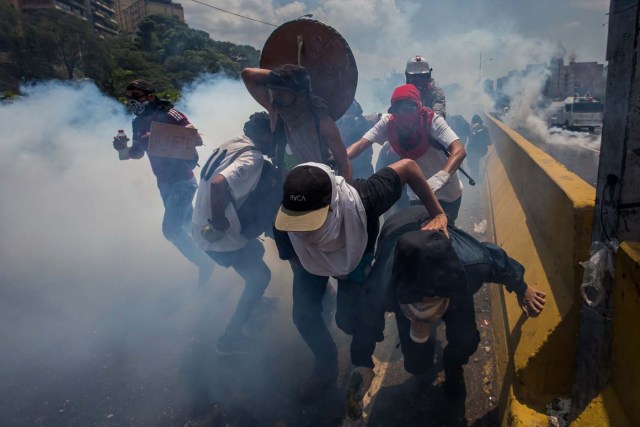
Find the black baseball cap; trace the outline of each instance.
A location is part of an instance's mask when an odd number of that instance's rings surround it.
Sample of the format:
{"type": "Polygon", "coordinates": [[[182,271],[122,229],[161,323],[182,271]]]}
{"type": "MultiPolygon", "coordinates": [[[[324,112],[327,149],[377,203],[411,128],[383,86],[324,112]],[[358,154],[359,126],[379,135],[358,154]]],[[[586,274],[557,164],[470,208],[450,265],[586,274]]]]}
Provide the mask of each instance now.
{"type": "Polygon", "coordinates": [[[454,250],[450,240],[440,231],[419,231],[408,232],[400,237],[396,246],[392,274],[392,281],[399,304],[410,304],[418,302],[427,297],[440,297],[449,298],[455,294],[460,294],[467,291],[467,279],[464,267],[454,250]]]}
{"type": "Polygon", "coordinates": [[[333,182],[327,171],[312,164],[303,164],[292,169],[285,180],[283,187],[283,197],[282,204],[277,214],[275,222],[275,228],[282,231],[304,232],[317,230],[324,224],[330,208],[332,196],[333,182]]]}

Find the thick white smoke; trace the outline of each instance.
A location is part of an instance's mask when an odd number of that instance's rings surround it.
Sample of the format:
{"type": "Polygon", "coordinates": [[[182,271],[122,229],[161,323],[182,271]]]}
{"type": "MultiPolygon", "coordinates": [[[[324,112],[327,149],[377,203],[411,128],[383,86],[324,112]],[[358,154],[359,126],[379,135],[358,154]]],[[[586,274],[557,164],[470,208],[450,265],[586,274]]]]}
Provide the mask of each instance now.
{"type": "MultiPolygon", "coordinates": [[[[273,282],[268,292],[284,297],[279,310],[250,324],[256,341],[256,358],[245,359],[229,368],[229,361],[217,360],[214,348],[217,337],[222,334],[242,290],[242,282],[232,270],[216,268],[206,288],[197,288],[197,270],[161,235],[162,203],[147,159],[119,161],[111,140],[119,128],[131,136],[131,118],[122,105],[100,93],[92,83],[46,82],[22,88],[24,96],[0,106],[0,127],[6,131],[0,142],[0,205],[0,395],[4,396],[0,416],[8,425],[29,424],[28,420],[67,426],[80,417],[82,425],[105,422],[117,424],[158,424],[153,420],[190,417],[184,412],[199,399],[223,399],[227,389],[211,390],[215,383],[241,387],[246,374],[257,384],[270,384],[269,371],[256,369],[270,346],[279,346],[277,353],[305,360],[309,357],[290,319],[290,274],[286,265],[277,262],[272,242],[268,240],[267,263],[273,267],[273,282]],[[279,331],[277,339],[263,331],[271,328],[279,331]]],[[[178,106],[202,132],[207,145],[199,150],[204,161],[216,145],[242,132],[242,125],[251,113],[260,109],[239,82],[218,78],[204,78],[185,91],[185,96],[178,106]]],[[[288,369],[281,386],[292,388],[300,369],[288,369]]]]}

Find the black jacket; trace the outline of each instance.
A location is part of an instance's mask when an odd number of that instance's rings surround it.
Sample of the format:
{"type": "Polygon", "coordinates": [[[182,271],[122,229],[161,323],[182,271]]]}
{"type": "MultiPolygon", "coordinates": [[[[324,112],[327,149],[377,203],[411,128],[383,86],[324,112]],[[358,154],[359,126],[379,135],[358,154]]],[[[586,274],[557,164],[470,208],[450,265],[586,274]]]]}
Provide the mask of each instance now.
{"type": "MultiPolygon", "coordinates": [[[[385,312],[395,312],[397,316],[402,316],[391,282],[394,248],[400,236],[406,232],[418,230],[429,216],[424,206],[413,206],[397,213],[389,218],[381,231],[375,256],[375,263],[365,284],[356,308],[356,324],[351,345],[351,357],[353,365],[373,367],[372,356],[376,343],[382,341],[385,322],[384,316],[385,312]]],[[[509,292],[516,292],[519,296],[527,289],[524,280],[524,267],[506,254],[504,250],[492,243],[481,243],[471,236],[458,228],[449,226],[448,229],[454,250],[464,265],[468,280],[468,294],[452,296],[448,310],[473,310],[472,297],[485,282],[503,284],[509,292]]]]}

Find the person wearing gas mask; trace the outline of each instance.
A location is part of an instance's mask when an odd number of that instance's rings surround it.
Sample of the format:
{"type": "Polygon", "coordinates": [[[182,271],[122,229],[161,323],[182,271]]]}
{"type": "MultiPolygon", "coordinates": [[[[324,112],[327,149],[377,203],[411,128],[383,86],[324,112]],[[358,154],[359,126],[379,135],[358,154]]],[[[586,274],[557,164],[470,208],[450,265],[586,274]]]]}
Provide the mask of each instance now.
{"type": "MultiPolygon", "coordinates": [[[[396,88],[391,97],[391,105],[387,114],[357,142],[350,146],[347,151],[349,158],[354,159],[374,143],[382,144],[388,140],[392,150],[402,158],[408,158],[416,161],[420,167],[429,184],[449,218],[450,223],[454,223],[460,208],[463,187],[458,175],[457,170],[466,155],[465,149],[458,137],[442,117],[429,108],[423,106],[418,89],[414,85],[406,84],[396,88]],[[448,149],[448,155],[443,151],[448,149]]],[[[411,204],[419,203],[414,194],[409,193],[411,204]]]]}
{"type": "MultiPolygon", "coordinates": [[[[363,111],[359,103],[354,99],[350,107],[336,123],[343,141],[347,148],[351,145],[359,140],[362,135],[372,128],[379,118],[374,115],[375,119],[369,119],[363,115],[363,111]]],[[[354,179],[361,178],[367,178],[374,173],[372,161],[373,153],[373,149],[369,148],[356,159],[352,163],[352,175],[354,179]]]]}
{"type": "Polygon", "coordinates": [[[349,416],[355,419],[361,416],[360,402],[369,388],[374,377],[372,356],[377,342],[382,342],[386,311],[395,314],[405,370],[415,375],[425,374],[433,366],[436,340],[434,328],[441,318],[444,322],[447,342],[443,357],[445,380],[443,387],[446,395],[452,399],[452,405],[464,403],[466,391],[462,367],[476,350],[480,339],[476,324],[473,296],[485,282],[503,284],[509,292],[514,292],[525,316],[537,316],[545,306],[545,294],[524,282],[524,267],[494,243],[482,243],[456,227],[448,226],[449,238],[439,231],[421,231],[420,227],[430,216],[422,206],[413,206],[390,217],[380,232],[374,263],[355,309],[355,322],[351,348],[352,371],[349,379],[345,398],[349,416]]]}
{"type": "Polygon", "coordinates": [[[290,260],[293,272],[293,321],[315,358],[315,367],[312,374],[299,388],[299,397],[304,400],[317,396],[321,391],[336,384],[338,370],[336,346],[322,318],[323,304],[322,300],[329,277],[338,278],[336,325],[347,334],[353,333],[353,309],[367,273],[366,267],[370,263],[378,231],[378,218],[397,201],[405,184],[409,185],[419,197],[424,206],[433,215],[421,228],[446,231],[447,219],[416,163],[408,159],[404,159],[387,167],[366,179],[356,179],[350,184],[342,177],[334,174],[328,166],[312,162],[304,163],[293,168],[284,182],[282,204],[275,221],[275,228],[282,232],[274,236],[281,260],[290,260]]]}
{"type": "Polygon", "coordinates": [[[256,237],[250,239],[244,236],[237,209],[243,206],[258,184],[265,160],[262,154],[269,149],[272,138],[269,117],[266,112],[259,112],[251,115],[243,127],[244,134],[222,144],[203,167],[196,198],[192,224],[192,235],[198,245],[216,264],[226,267],[231,267],[245,280],[245,286],[235,311],[224,333],[217,341],[216,350],[219,354],[227,355],[248,353],[255,347],[250,339],[244,335],[242,329],[254,309],[261,301],[269,305],[275,299],[262,297],[270,281],[271,273],[263,258],[265,252],[262,241],[256,237]]]}
{"type": "MultiPolygon", "coordinates": [[[[192,169],[197,165],[197,153],[193,160],[186,160],[148,155],[150,163],[156,179],[165,210],[162,223],[163,234],[189,261],[198,267],[200,284],[204,283],[212,274],[213,264],[195,245],[190,233],[193,208],[192,204],[197,185],[192,169]]],[[[159,99],[156,91],[152,84],[144,80],[134,80],[127,85],[126,90],[127,107],[136,116],[132,123],[132,145],[129,147],[125,138],[114,137],[113,148],[118,151],[120,160],[141,159],[147,150],[152,122],[158,122],[192,128],[193,126],[185,115],[174,108],[170,102],[159,99]]]]}
{"type": "Polygon", "coordinates": [[[325,101],[313,94],[308,72],[302,66],[287,64],[271,70],[255,68],[247,68],[242,71],[241,75],[246,87],[253,98],[270,113],[271,127],[275,134],[274,162],[285,173],[298,164],[306,162],[317,162],[326,164],[338,169],[339,174],[349,180],[351,179],[351,167],[338,128],[330,116],[325,101]]]}
{"type": "Polygon", "coordinates": [[[424,57],[417,55],[408,60],[405,69],[405,74],[406,84],[413,84],[420,92],[422,105],[428,107],[441,116],[446,119],[446,102],[444,90],[436,85],[432,75],[432,69],[424,57]]]}

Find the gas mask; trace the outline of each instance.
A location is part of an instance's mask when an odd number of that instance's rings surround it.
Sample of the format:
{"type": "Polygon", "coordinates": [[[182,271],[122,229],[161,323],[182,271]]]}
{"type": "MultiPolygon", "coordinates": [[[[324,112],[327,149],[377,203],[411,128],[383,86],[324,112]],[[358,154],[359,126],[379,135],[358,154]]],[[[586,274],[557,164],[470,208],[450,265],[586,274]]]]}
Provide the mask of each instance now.
{"type": "Polygon", "coordinates": [[[413,84],[420,92],[424,96],[431,88],[431,77],[430,73],[425,73],[421,74],[412,74],[406,76],[406,84],[413,84]]]}
{"type": "Polygon", "coordinates": [[[149,103],[149,100],[141,101],[134,99],[130,99],[127,101],[127,105],[129,109],[133,114],[138,115],[142,114],[145,110],[149,103]]]}

